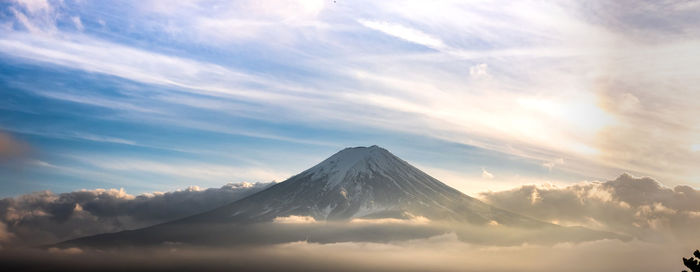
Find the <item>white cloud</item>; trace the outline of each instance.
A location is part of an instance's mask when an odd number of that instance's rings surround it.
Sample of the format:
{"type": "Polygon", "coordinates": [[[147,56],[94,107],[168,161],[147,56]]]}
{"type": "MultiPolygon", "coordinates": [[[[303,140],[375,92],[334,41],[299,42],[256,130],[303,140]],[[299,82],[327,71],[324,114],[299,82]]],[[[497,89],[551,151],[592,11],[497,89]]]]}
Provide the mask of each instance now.
{"type": "MultiPolygon", "coordinates": [[[[698,97],[688,86],[698,85],[697,64],[697,26],[688,17],[674,15],[694,11],[695,7],[665,9],[656,4],[644,4],[644,10],[658,8],[664,12],[631,14],[620,6],[596,2],[587,7],[557,2],[525,3],[514,1],[502,1],[495,4],[480,1],[427,3],[416,1],[401,3],[390,1],[347,3],[302,2],[222,4],[213,16],[207,16],[207,9],[196,0],[174,4],[163,0],[137,5],[142,15],[154,15],[174,25],[173,38],[184,43],[214,42],[208,44],[227,52],[234,49],[216,42],[221,33],[247,36],[246,45],[261,48],[273,59],[281,59],[314,75],[300,80],[283,81],[273,72],[246,74],[234,68],[187,58],[187,54],[176,57],[80,35],[31,35],[11,31],[0,40],[0,52],[37,63],[46,63],[112,75],[146,83],[173,86],[188,92],[259,102],[262,107],[285,109],[283,119],[304,116],[305,122],[338,121],[365,126],[379,127],[481,147],[533,160],[574,173],[601,176],[617,173],[622,169],[661,177],[674,184],[697,177],[698,154],[689,149],[697,138],[698,97]],[[364,32],[373,30],[439,51],[419,53],[394,44],[367,40],[364,32]],[[657,28],[649,28],[643,19],[661,19],[657,28]],[[183,33],[201,33],[205,39],[179,35],[183,33]],[[566,165],[550,162],[557,157],[567,158],[566,165]],[[489,76],[469,81],[464,74],[489,76]],[[668,89],[675,95],[661,96],[668,89]],[[619,31],[622,26],[636,31],[619,31]],[[286,38],[300,43],[285,43],[286,38]],[[681,35],[669,29],[680,29],[681,35]]],[[[14,20],[38,31],[51,28],[27,10],[51,10],[38,1],[35,8],[17,6],[14,20]]],[[[170,25],[155,25],[164,29],[170,25]]]]}
{"type": "Polygon", "coordinates": [[[482,63],[470,67],[469,70],[469,74],[473,77],[477,77],[475,78],[488,76],[488,70],[487,72],[488,66],[488,65],[484,63],[482,63]]]}
{"type": "Polygon", "coordinates": [[[83,31],[84,29],[84,27],[80,18],[81,17],[74,16],[72,17],[71,18],[72,23],[73,22],[75,26],[78,31],[83,31]]]}
{"type": "Polygon", "coordinates": [[[362,19],[357,21],[364,26],[384,33],[391,36],[434,49],[440,50],[446,48],[445,44],[440,39],[415,29],[403,26],[399,24],[387,22],[366,20],[362,19]]]}
{"type": "Polygon", "coordinates": [[[188,40],[203,44],[222,46],[228,46],[233,43],[254,41],[260,39],[265,39],[275,35],[275,42],[279,44],[294,44],[297,37],[298,28],[305,28],[314,29],[327,27],[317,18],[326,8],[326,1],[320,0],[314,0],[252,1],[248,0],[231,2],[227,1],[215,1],[216,9],[205,9],[199,1],[178,1],[178,3],[156,0],[139,2],[137,10],[146,16],[155,16],[168,24],[158,25],[161,31],[176,39],[188,40]]]}
{"type": "Polygon", "coordinates": [[[485,170],[487,169],[483,168],[482,169],[481,177],[485,179],[493,179],[494,177],[495,176],[491,173],[485,170]]]}
{"type": "Polygon", "coordinates": [[[281,217],[275,217],[273,220],[274,223],[289,224],[304,224],[315,223],[316,221],[313,217],[309,216],[308,216],[289,215],[291,216],[281,217]]]}
{"type": "Polygon", "coordinates": [[[56,22],[56,18],[58,17],[54,8],[47,0],[18,0],[15,6],[10,6],[9,9],[14,15],[16,20],[30,32],[35,34],[54,33],[57,31],[56,22]]]}
{"type": "MultiPolygon", "coordinates": [[[[16,34],[12,37],[6,36],[0,40],[0,50],[14,56],[28,59],[42,63],[48,63],[117,76],[146,83],[176,86],[205,93],[231,95],[242,97],[258,96],[260,93],[248,90],[241,85],[246,82],[256,82],[261,81],[252,76],[230,70],[218,65],[206,63],[150,52],[80,36],[75,36],[71,39],[64,39],[48,37],[37,35],[16,34]],[[219,78],[215,81],[227,82],[229,84],[208,84],[203,81],[207,77],[211,79],[219,78]]],[[[268,92],[268,98],[272,98],[273,94],[268,92]]]]}
{"type": "Polygon", "coordinates": [[[541,187],[529,185],[507,191],[481,193],[480,197],[486,202],[499,207],[545,221],[566,225],[574,225],[627,234],[642,240],[658,242],[681,243],[681,242],[696,243],[700,241],[694,238],[695,227],[700,223],[700,218],[692,216],[700,210],[700,192],[688,186],[677,186],[673,188],[667,188],[650,178],[640,178],[625,174],[609,182],[588,182],[562,187],[541,187]]]}
{"type": "Polygon", "coordinates": [[[159,174],[174,177],[178,177],[198,181],[224,180],[228,179],[241,180],[260,180],[264,181],[283,180],[290,176],[290,174],[264,168],[256,167],[232,166],[207,163],[202,163],[187,161],[174,161],[166,162],[160,161],[142,160],[126,158],[101,158],[91,157],[87,158],[75,157],[76,159],[105,170],[110,170],[118,172],[142,172],[159,174]]]}
{"type": "MultiPolygon", "coordinates": [[[[364,243],[352,242],[321,244],[305,242],[297,242],[275,246],[281,256],[294,255],[291,259],[304,264],[304,260],[317,264],[319,259],[327,260],[335,268],[349,267],[353,270],[407,271],[412,270],[447,271],[463,271],[467,268],[479,271],[557,271],[564,267],[571,271],[613,271],[629,269],[636,271],[655,271],[681,265],[677,252],[668,252],[673,246],[641,242],[637,240],[629,242],[614,240],[606,240],[578,243],[563,243],[547,246],[527,244],[515,246],[486,246],[460,242],[454,232],[425,239],[390,243],[364,243]],[[580,262],[581,259],[598,261],[592,262],[580,262]],[[508,261],[503,262],[503,256],[509,256],[508,261]],[[623,262],[619,260],[638,260],[633,262],[623,262]]],[[[329,270],[322,266],[321,270],[329,270]]]]}
{"type": "Polygon", "coordinates": [[[52,8],[48,1],[46,0],[15,0],[16,3],[24,7],[29,13],[33,14],[50,11],[52,8]]]}
{"type": "Polygon", "coordinates": [[[349,223],[360,224],[397,224],[418,225],[425,225],[431,223],[431,220],[423,216],[416,216],[408,213],[404,213],[405,218],[353,218],[349,223]]]}
{"type": "Polygon", "coordinates": [[[9,8],[14,14],[15,18],[26,28],[31,32],[35,33],[41,31],[41,29],[36,26],[28,19],[26,15],[20,12],[13,8],[9,8]]]}
{"type": "Polygon", "coordinates": [[[562,158],[558,158],[556,159],[542,163],[542,166],[546,168],[550,171],[556,166],[559,165],[563,165],[564,163],[564,159],[562,158]]]}
{"type": "Polygon", "coordinates": [[[128,145],[138,145],[133,141],[129,140],[116,137],[115,137],[100,135],[91,134],[87,133],[73,132],[71,135],[76,138],[92,141],[100,142],[113,143],[128,145]]]}
{"type": "Polygon", "coordinates": [[[143,270],[146,256],[150,270],[170,270],[174,267],[196,267],[201,270],[266,271],[431,271],[452,272],[469,270],[480,271],[559,271],[564,267],[571,272],[598,271],[638,271],[643,272],[664,271],[674,266],[681,270],[681,256],[689,256],[692,250],[669,245],[632,241],[606,240],[578,243],[563,243],[552,245],[537,245],[527,244],[511,246],[492,246],[460,242],[454,233],[409,241],[385,243],[358,242],[316,243],[304,241],[265,246],[208,247],[194,247],[176,243],[169,243],[161,247],[142,248],[138,250],[117,249],[100,251],[85,249],[81,255],[62,255],[58,261],[50,254],[14,252],[0,257],[0,261],[6,261],[32,268],[35,263],[50,264],[52,268],[63,270],[75,270],[75,266],[92,268],[117,267],[126,270],[143,270]],[[22,256],[22,258],[8,259],[16,256],[22,256]]]}
{"type": "Polygon", "coordinates": [[[264,16],[273,16],[281,19],[287,23],[295,21],[300,21],[314,19],[322,12],[326,5],[326,1],[322,0],[285,0],[281,1],[273,0],[259,0],[257,1],[249,1],[246,6],[249,10],[263,15],[264,16]]]}

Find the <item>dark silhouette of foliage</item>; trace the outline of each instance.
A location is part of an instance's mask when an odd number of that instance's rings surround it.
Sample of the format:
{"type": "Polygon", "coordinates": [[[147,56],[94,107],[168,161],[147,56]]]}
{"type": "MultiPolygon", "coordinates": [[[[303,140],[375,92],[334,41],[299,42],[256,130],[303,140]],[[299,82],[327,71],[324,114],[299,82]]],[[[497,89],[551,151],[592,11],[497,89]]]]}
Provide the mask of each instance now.
{"type": "MultiPolygon", "coordinates": [[[[684,258],[683,257],[683,262],[685,266],[691,270],[691,272],[700,272],[700,251],[698,250],[697,250],[692,254],[696,257],[684,258]],[[696,260],[695,258],[699,259],[696,260]]],[[[683,270],[683,272],[688,272],[687,270],[683,270]]]]}

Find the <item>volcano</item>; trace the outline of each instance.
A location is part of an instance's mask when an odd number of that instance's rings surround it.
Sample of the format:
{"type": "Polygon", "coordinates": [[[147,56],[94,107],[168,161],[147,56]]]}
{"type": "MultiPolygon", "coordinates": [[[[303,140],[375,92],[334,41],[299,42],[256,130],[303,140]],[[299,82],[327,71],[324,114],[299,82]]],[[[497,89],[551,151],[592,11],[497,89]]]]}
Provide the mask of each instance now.
{"type": "Polygon", "coordinates": [[[368,241],[423,238],[442,233],[463,231],[473,241],[500,239],[499,235],[491,235],[483,231],[495,226],[529,231],[539,230],[549,237],[562,237],[575,236],[577,240],[608,238],[617,238],[613,234],[593,231],[582,228],[568,228],[541,221],[491,206],[456,190],[425,173],[380,146],[345,148],[311,168],[255,194],[213,210],[178,220],[142,229],[92,236],[64,242],[61,246],[113,246],[172,243],[202,244],[277,243],[304,240],[326,242],[351,241],[368,241]],[[390,228],[364,225],[359,229],[351,222],[388,222],[412,222],[418,219],[429,222],[441,222],[430,226],[403,225],[390,228]],[[321,224],[283,226],[275,223],[286,218],[303,218],[308,222],[325,222],[321,224]],[[484,228],[474,232],[474,226],[484,228]],[[472,228],[465,231],[464,225],[472,228]]]}
{"type": "Polygon", "coordinates": [[[376,146],[347,148],[340,151],[313,167],[267,189],[249,197],[212,211],[185,220],[191,221],[236,222],[246,223],[271,221],[278,217],[297,216],[309,216],[317,220],[346,220],[356,218],[389,218],[406,219],[419,216],[434,220],[443,220],[465,222],[476,224],[513,224],[535,226],[541,222],[490,206],[455,189],[430,176],[384,149],[376,146]]]}

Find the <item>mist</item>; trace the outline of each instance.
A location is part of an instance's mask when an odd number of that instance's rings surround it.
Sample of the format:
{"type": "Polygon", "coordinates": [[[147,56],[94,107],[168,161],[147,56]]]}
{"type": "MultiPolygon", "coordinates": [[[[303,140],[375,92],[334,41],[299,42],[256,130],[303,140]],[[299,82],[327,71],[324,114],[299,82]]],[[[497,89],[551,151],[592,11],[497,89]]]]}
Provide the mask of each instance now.
{"type": "Polygon", "coordinates": [[[172,243],[149,247],[109,249],[98,250],[78,248],[2,251],[0,255],[0,261],[10,268],[26,269],[39,268],[43,271],[78,270],[123,271],[127,270],[188,271],[371,271],[668,271],[681,270],[680,257],[688,253],[686,248],[665,244],[650,243],[637,240],[627,242],[609,239],[579,243],[558,243],[551,245],[524,244],[508,246],[495,246],[462,242],[455,233],[447,233],[420,239],[383,243],[361,242],[321,243],[302,241],[270,245],[257,245],[214,247],[202,247],[172,243]]]}

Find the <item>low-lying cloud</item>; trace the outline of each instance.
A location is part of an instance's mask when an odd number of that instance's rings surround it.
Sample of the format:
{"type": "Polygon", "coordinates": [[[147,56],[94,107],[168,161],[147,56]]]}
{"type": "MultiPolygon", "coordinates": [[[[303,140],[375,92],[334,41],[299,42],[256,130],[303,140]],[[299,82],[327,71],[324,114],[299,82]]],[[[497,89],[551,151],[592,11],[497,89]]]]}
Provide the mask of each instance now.
{"type": "Polygon", "coordinates": [[[230,183],[218,188],[201,189],[195,186],[182,190],[164,193],[156,192],[136,196],[128,194],[124,190],[108,189],[84,190],[58,194],[47,191],[33,193],[11,198],[0,199],[0,244],[17,246],[46,244],[77,237],[144,227],[192,215],[219,207],[267,188],[273,183],[247,183],[230,183]]]}
{"type": "MultiPolygon", "coordinates": [[[[462,242],[494,246],[517,245],[522,243],[550,245],[563,242],[577,243],[599,239],[619,239],[629,241],[628,237],[646,242],[688,246],[700,242],[695,232],[700,224],[700,191],[687,186],[669,188],[650,178],[640,178],[625,174],[609,182],[586,182],[565,187],[543,186],[524,186],[510,190],[480,194],[481,199],[495,206],[545,221],[567,226],[581,226],[610,233],[598,233],[572,228],[523,229],[510,227],[494,222],[485,226],[458,226],[431,221],[421,217],[412,217],[406,220],[378,219],[358,219],[341,223],[319,222],[304,216],[278,217],[271,223],[237,231],[273,243],[305,240],[312,242],[349,241],[353,242],[376,241],[378,234],[388,241],[419,239],[446,233],[455,233],[462,242]]],[[[7,247],[41,245],[84,236],[144,227],[184,217],[213,209],[267,188],[272,183],[238,183],[204,190],[194,187],[175,192],[142,194],[138,196],[130,195],[122,190],[87,190],[58,194],[45,191],[0,200],[0,245],[7,247]]],[[[231,233],[229,228],[220,233],[231,233]]],[[[213,234],[217,226],[211,226],[213,234]]],[[[233,240],[245,238],[228,237],[233,240]]]]}
{"type": "Polygon", "coordinates": [[[624,174],[612,181],[583,183],[565,187],[541,186],[528,185],[505,191],[480,193],[481,199],[490,204],[518,213],[531,216],[538,219],[564,225],[575,225],[631,235],[639,239],[650,241],[667,241],[700,242],[696,231],[700,225],[700,191],[688,186],[665,187],[654,179],[646,177],[634,177],[628,174],[624,174]]]}
{"type": "Polygon", "coordinates": [[[417,224],[419,225],[428,224],[431,222],[428,218],[421,216],[416,216],[409,214],[405,215],[409,218],[404,219],[400,218],[356,218],[351,220],[350,223],[359,224],[417,224]]]}
{"type": "Polygon", "coordinates": [[[305,216],[289,215],[291,216],[281,217],[277,217],[273,219],[273,222],[277,223],[288,224],[298,224],[315,223],[316,221],[313,217],[309,216],[305,216]]]}
{"type": "Polygon", "coordinates": [[[155,235],[173,236],[168,242],[135,248],[121,246],[125,240],[113,241],[119,246],[95,249],[87,244],[61,244],[45,250],[19,249],[12,246],[43,244],[80,236],[139,227],[182,217],[220,206],[268,187],[270,183],[242,183],[204,190],[193,187],[181,191],[133,196],[121,190],[86,190],[61,194],[42,192],[0,200],[0,245],[11,245],[0,249],[0,262],[19,268],[31,268],[41,259],[41,267],[51,266],[90,270],[115,269],[201,270],[314,271],[582,271],[654,271],[682,269],[680,258],[690,252],[699,240],[692,235],[700,219],[700,193],[688,186],[665,187],[651,178],[639,178],[625,174],[612,181],[583,183],[561,188],[549,186],[526,186],[506,191],[482,193],[480,198],[494,205],[537,218],[566,225],[576,225],[631,235],[633,239],[622,239],[613,235],[604,238],[597,233],[575,228],[548,227],[528,229],[500,225],[496,222],[482,226],[431,221],[422,217],[412,217],[408,219],[358,219],[345,222],[321,222],[305,216],[278,217],[273,222],[250,225],[182,225],[180,232],[172,227],[149,233],[155,235]],[[203,246],[190,239],[202,239],[202,235],[188,237],[177,233],[192,233],[196,230],[211,237],[203,237],[212,245],[203,246]]]}
{"type": "Polygon", "coordinates": [[[261,246],[254,245],[204,248],[173,243],[152,248],[107,250],[96,251],[88,249],[71,248],[45,251],[0,251],[0,261],[9,267],[26,268],[65,268],[70,270],[111,271],[273,271],[574,271],[680,271],[682,267],[680,257],[690,253],[687,249],[666,245],[637,241],[625,242],[617,240],[603,240],[573,244],[569,243],[545,245],[488,246],[462,242],[453,232],[424,238],[399,242],[378,243],[360,242],[318,243],[303,241],[261,246]]]}

